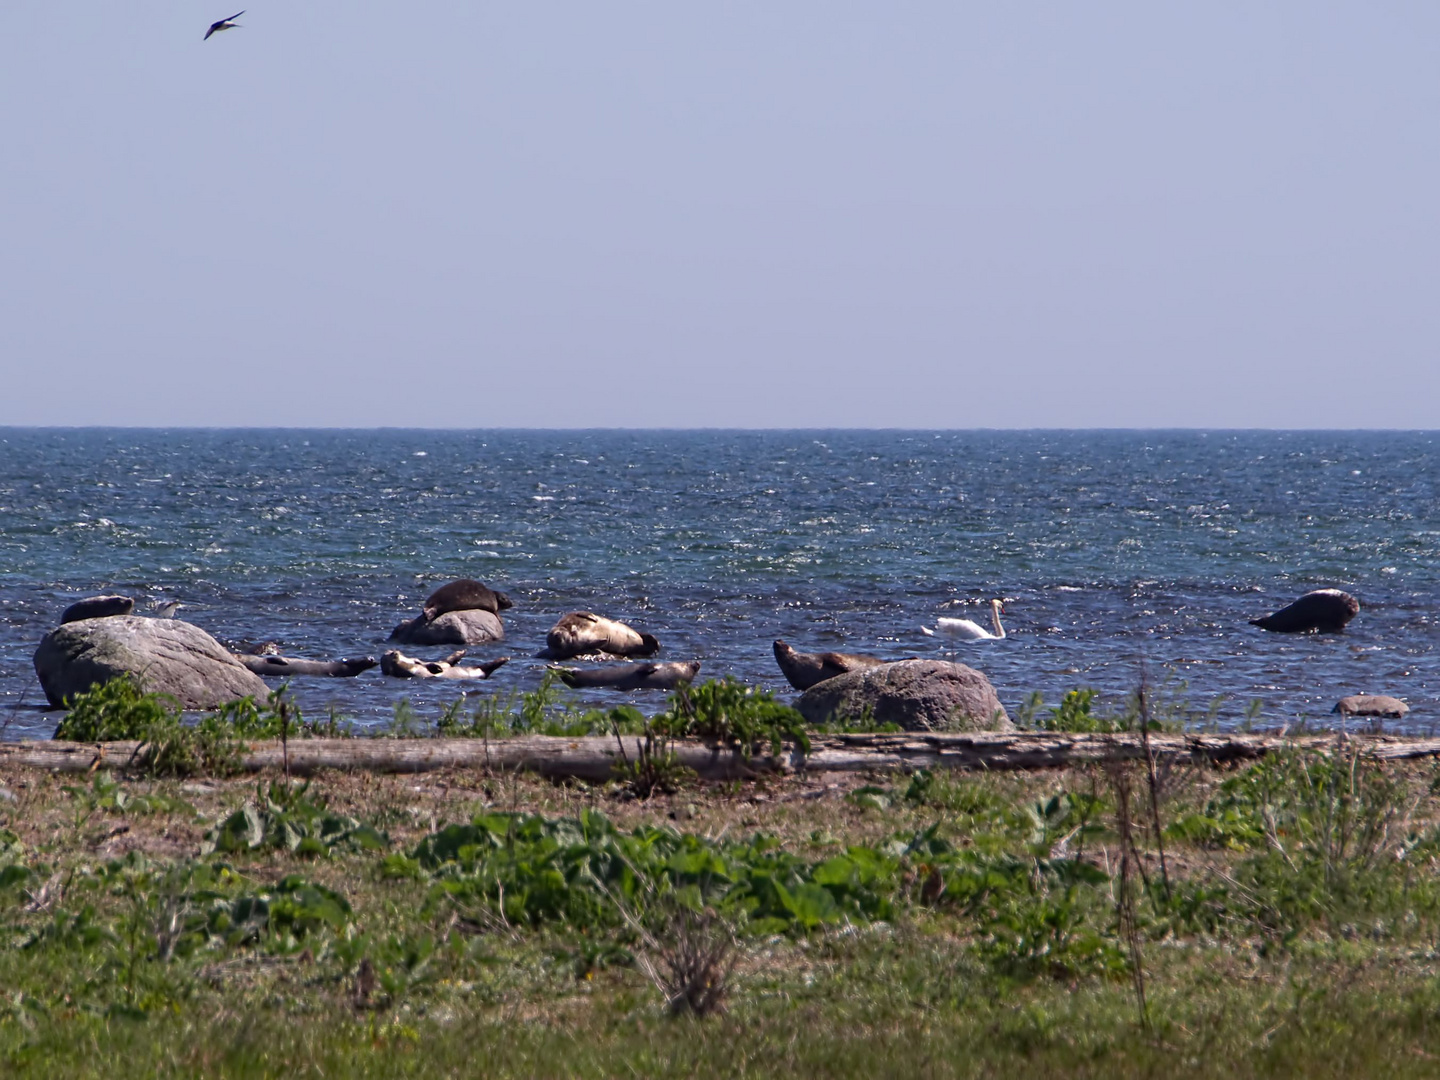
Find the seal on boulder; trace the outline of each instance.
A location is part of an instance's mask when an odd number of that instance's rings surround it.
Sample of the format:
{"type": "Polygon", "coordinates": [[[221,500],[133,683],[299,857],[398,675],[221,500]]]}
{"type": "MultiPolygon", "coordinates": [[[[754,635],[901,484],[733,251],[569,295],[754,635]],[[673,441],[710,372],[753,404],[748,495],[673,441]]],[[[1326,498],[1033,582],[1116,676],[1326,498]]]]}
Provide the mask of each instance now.
{"type": "Polygon", "coordinates": [[[345,659],[331,662],[285,657],[273,654],[255,655],[247,653],[234,653],[235,659],[252,672],[265,677],[319,676],[342,677],[353,677],[376,666],[378,661],[372,657],[345,659]]]}
{"type": "Polygon", "coordinates": [[[564,660],[595,653],[621,657],[644,657],[653,655],[661,649],[659,641],[652,635],[636,631],[626,624],[586,611],[574,611],[563,616],[548,633],[546,649],[537,655],[541,659],[564,660]]]}
{"type": "Polygon", "coordinates": [[[1265,617],[1250,620],[1251,624],[1271,632],[1288,633],[1339,633],[1360,611],[1359,600],[1340,589],[1327,588],[1308,592],[1289,605],[1265,617]]]}
{"type": "Polygon", "coordinates": [[[134,608],[134,599],[119,595],[100,595],[82,599],[68,606],[63,612],[60,619],[60,625],[87,619],[130,615],[134,608]]]}
{"type": "Polygon", "coordinates": [[[776,640],[773,645],[774,654],[778,665],[792,687],[797,690],[805,691],[820,682],[847,672],[878,666],[888,662],[879,658],[866,655],[833,652],[815,653],[799,653],[782,640],[776,640]]]}
{"type": "Polygon", "coordinates": [[[556,671],[561,681],[571,688],[589,688],[602,687],[625,691],[644,689],[670,690],[681,684],[693,681],[701,666],[700,661],[682,662],[647,662],[614,665],[591,669],[552,667],[548,670],[556,671]]]}
{"type": "Polygon", "coordinates": [[[455,611],[482,610],[498,615],[500,611],[511,608],[514,604],[508,596],[472,579],[460,579],[443,586],[433,592],[425,601],[423,616],[426,622],[432,622],[444,614],[455,611]]]}

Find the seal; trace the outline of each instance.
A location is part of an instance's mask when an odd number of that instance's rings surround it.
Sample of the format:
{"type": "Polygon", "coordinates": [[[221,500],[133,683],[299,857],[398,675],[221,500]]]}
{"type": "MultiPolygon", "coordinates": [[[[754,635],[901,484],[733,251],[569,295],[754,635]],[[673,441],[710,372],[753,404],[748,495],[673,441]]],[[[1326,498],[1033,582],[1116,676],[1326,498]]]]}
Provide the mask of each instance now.
{"type": "Polygon", "coordinates": [[[593,688],[602,687],[625,691],[644,689],[670,690],[683,683],[692,682],[701,667],[700,661],[682,662],[647,662],[614,665],[591,669],[577,669],[552,666],[548,669],[556,671],[561,681],[571,688],[593,688]]]}
{"type": "Polygon", "coordinates": [[[653,655],[661,649],[659,641],[652,635],[639,632],[624,623],[587,611],[575,611],[562,616],[547,634],[547,647],[537,656],[542,659],[565,660],[596,653],[622,657],[644,657],[653,655]]]}
{"type": "Polygon", "coordinates": [[[495,591],[482,583],[471,579],[459,579],[439,588],[426,599],[423,611],[425,622],[431,622],[447,612],[469,610],[483,610],[496,614],[513,606],[511,599],[503,593],[495,591]]]}
{"type": "Polygon", "coordinates": [[[1291,604],[1267,616],[1251,620],[1251,624],[1271,632],[1288,633],[1339,633],[1360,611],[1359,600],[1340,589],[1327,588],[1308,592],[1291,604]]]}
{"type": "Polygon", "coordinates": [[[379,662],[372,657],[344,659],[337,661],[319,661],[285,657],[271,654],[259,655],[247,653],[232,653],[236,660],[252,672],[265,677],[319,676],[342,677],[353,677],[376,666],[379,662]]]}
{"type": "Polygon", "coordinates": [[[72,604],[63,611],[60,620],[61,625],[87,619],[129,615],[133,611],[134,603],[132,598],[119,595],[101,595],[82,599],[72,604]]]}
{"type": "Polygon", "coordinates": [[[381,656],[380,667],[385,675],[400,678],[443,678],[457,680],[487,679],[493,672],[508,662],[508,656],[471,667],[459,667],[459,661],[466,655],[463,649],[451,654],[443,660],[429,662],[405,656],[397,650],[388,651],[381,656]]]}
{"type": "Polygon", "coordinates": [[[774,654],[778,665],[792,687],[797,690],[804,691],[825,680],[844,673],[882,665],[888,662],[874,656],[833,652],[815,653],[799,653],[782,640],[776,640],[773,645],[774,654]]]}

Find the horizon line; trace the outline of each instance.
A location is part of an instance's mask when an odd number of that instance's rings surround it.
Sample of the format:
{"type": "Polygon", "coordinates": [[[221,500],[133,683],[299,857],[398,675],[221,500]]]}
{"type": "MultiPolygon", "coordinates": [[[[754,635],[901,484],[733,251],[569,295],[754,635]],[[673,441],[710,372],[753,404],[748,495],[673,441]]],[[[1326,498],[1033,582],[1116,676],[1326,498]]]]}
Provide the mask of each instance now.
{"type": "Polygon", "coordinates": [[[203,432],[411,432],[453,434],[488,432],[523,433],[735,433],[750,434],[808,432],[873,433],[913,433],[936,434],[994,432],[1017,433],[1140,433],[1161,432],[1184,433],[1313,433],[1440,434],[1440,429],[1381,427],[1267,427],[1215,425],[1062,427],[1058,426],[986,426],[964,427],[883,426],[771,426],[755,427],[715,425],[682,427],[664,426],[484,426],[470,427],[383,425],[357,426],[321,425],[85,424],[0,424],[0,431],[121,431],[154,432],[182,431],[203,432]]]}

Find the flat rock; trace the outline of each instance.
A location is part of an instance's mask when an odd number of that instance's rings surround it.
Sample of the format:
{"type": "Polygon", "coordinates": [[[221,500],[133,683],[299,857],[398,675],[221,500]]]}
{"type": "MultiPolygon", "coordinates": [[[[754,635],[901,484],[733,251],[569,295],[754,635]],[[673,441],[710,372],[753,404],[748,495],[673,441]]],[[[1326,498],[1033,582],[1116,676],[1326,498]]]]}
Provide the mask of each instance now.
{"type": "Polygon", "coordinates": [[[1409,711],[1408,704],[1393,696],[1360,694],[1347,696],[1339,701],[1332,711],[1347,716],[1358,716],[1396,718],[1403,718],[1409,711]]]}
{"type": "Polygon", "coordinates": [[[133,676],[144,691],[170,694],[188,709],[210,709],[242,697],[264,698],[270,692],[264,681],[241,665],[219,642],[197,626],[180,620],[165,620],[126,615],[87,619],[65,624],[45,635],[34,656],[35,669],[51,706],[60,707],[70,698],[127,673],[133,676]]]}
{"type": "Polygon", "coordinates": [[[468,609],[447,612],[427,622],[423,615],[403,622],[392,631],[389,640],[404,644],[421,645],[479,645],[503,640],[505,636],[502,622],[496,613],[479,609],[468,609]]]}
{"type": "Polygon", "coordinates": [[[986,675],[965,665],[944,661],[916,659],[895,662],[840,674],[816,684],[802,695],[796,706],[809,723],[822,724],[837,718],[857,719],[867,714],[878,725],[894,724],[908,731],[960,732],[967,731],[1010,731],[1015,730],[986,675]]]}

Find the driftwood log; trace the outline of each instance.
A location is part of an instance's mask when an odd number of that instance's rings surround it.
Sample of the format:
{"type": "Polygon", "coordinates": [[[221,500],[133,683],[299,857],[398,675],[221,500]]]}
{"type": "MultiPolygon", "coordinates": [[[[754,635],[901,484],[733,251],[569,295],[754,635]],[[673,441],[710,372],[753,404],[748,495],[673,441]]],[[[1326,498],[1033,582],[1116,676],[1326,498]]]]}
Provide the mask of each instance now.
{"type": "MultiPolygon", "coordinates": [[[[998,771],[1043,769],[1145,759],[1145,746],[1134,734],[973,733],[945,734],[884,733],[815,736],[809,754],[788,748],[781,755],[745,754],[692,741],[675,741],[669,745],[679,762],[709,780],[773,773],[816,773],[949,768],[998,771]]],[[[299,739],[288,741],[288,771],[303,774],[329,769],[411,774],[451,767],[534,772],[547,777],[604,781],[621,758],[636,761],[642,738],[525,736],[488,740],[476,738],[395,739],[379,738],[299,739]]],[[[1440,756],[1440,739],[1396,736],[1208,734],[1204,735],[1151,734],[1149,745],[1157,760],[1199,764],[1248,761],[1285,748],[1325,752],[1354,749],[1375,760],[1396,761],[1440,756]]],[[[135,742],[92,744],[58,741],[0,742],[0,766],[21,766],[64,772],[126,767],[143,748],[135,742]]],[[[253,742],[239,760],[246,771],[283,768],[285,754],[279,741],[253,742]]]]}

